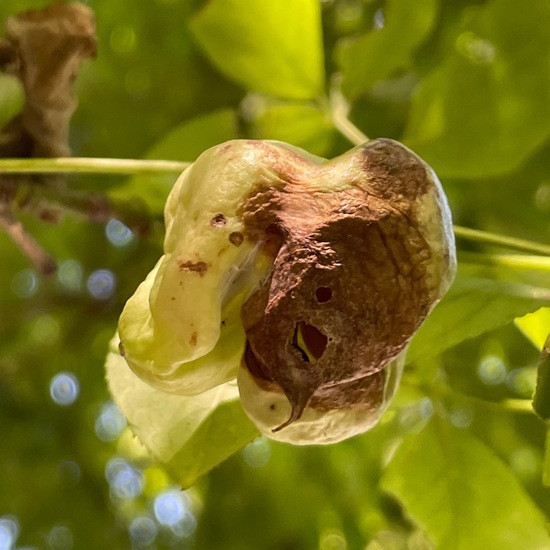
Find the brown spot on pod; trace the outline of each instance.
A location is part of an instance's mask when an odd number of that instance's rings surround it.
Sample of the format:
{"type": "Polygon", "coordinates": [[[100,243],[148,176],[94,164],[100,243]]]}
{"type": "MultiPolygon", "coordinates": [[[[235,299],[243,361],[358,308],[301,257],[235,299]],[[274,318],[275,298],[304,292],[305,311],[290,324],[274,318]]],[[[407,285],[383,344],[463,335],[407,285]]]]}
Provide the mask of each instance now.
{"type": "Polygon", "coordinates": [[[195,272],[202,276],[208,269],[208,263],[201,261],[195,262],[179,260],[178,263],[178,267],[180,271],[188,271],[195,272]]]}
{"type": "Polygon", "coordinates": [[[242,233],[238,232],[231,232],[228,238],[230,243],[238,247],[243,243],[244,237],[242,233]]]}

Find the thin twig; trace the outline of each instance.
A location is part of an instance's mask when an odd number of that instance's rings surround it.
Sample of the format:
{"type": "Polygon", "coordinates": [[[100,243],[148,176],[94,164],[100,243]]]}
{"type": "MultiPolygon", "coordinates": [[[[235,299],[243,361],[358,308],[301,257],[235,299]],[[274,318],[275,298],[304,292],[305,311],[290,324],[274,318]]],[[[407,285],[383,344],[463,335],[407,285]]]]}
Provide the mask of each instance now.
{"type": "Polygon", "coordinates": [[[454,230],[455,235],[459,238],[482,243],[496,245],[501,247],[539,255],[550,256],[550,246],[544,244],[518,238],[505,236],[484,231],[464,227],[455,225],[454,230]]]}
{"type": "Polygon", "coordinates": [[[185,162],[161,160],[147,160],[73,157],[71,158],[44,158],[22,159],[0,159],[0,174],[7,173],[17,173],[21,174],[36,173],[77,173],[100,174],[160,174],[165,173],[178,174],[189,167],[191,163],[185,162]]]}
{"type": "Polygon", "coordinates": [[[330,101],[330,107],[333,124],[340,133],[354,145],[360,145],[369,141],[369,138],[354,124],[348,119],[349,111],[349,105],[341,91],[335,86],[331,92],[330,101]]]}
{"type": "Polygon", "coordinates": [[[35,267],[39,273],[45,276],[55,273],[57,267],[55,261],[35,240],[31,235],[26,232],[21,222],[14,217],[7,204],[0,202],[0,226],[10,237],[14,242],[29,259],[35,267]]]}
{"type": "Polygon", "coordinates": [[[533,271],[550,272],[550,257],[537,255],[513,254],[491,254],[471,252],[459,252],[459,262],[476,265],[490,266],[507,267],[519,270],[533,271]]]}

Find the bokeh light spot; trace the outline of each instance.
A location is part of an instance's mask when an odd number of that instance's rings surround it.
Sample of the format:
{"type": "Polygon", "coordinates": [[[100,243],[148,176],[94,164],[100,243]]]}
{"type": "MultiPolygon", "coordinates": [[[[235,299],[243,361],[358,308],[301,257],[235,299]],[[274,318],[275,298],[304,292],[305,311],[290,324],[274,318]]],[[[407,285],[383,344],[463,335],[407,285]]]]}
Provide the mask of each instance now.
{"type": "Polygon", "coordinates": [[[12,292],[17,296],[21,298],[28,298],[35,295],[39,287],[39,279],[36,273],[30,269],[25,269],[18,272],[13,278],[11,285],[12,292]]]}
{"type": "Polygon", "coordinates": [[[87,288],[91,296],[99,300],[105,300],[110,298],[114,293],[116,286],[116,281],[115,276],[111,271],[104,269],[93,271],[90,275],[87,282],[87,288]]]}
{"type": "Polygon", "coordinates": [[[132,521],[129,527],[130,536],[133,542],[138,546],[147,546],[153,543],[157,536],[158,532],[157,526],[151,518],[147,517],[135,517],[132,521]]]}
{"type": "Polygon", "coordinates": [[[458,36],[455,45],[457,52],[473,63],[479,65],[489,65],[494,61],[496,53],[495,46],[489,41],[478,36],[474,33],[470,31],[466,31],[458,36]]]}
{"type": "Polygon", "coordinates": [[[40,345],[53,345],[58,341],[60,333],[60,328],[59,323],[55,318],[48,314],[43,314],[34,318],[31,323],[29,329],[29,336],[31,340],[40,345]]]}
{"type": "Polygon", "coordinates": [[[385,26],[385,20],[384,13],[382,9],[379,9],[375,12],[374,16],[373,21],[374,30],[375,29],[379,30],[384,28],[385,26]]]}
{"type": "Polygon", "coordinates": [[[186,503],[182,491],[170,490],[160,494],[155,498],[154,505],[154,511],[157,521],[161,524],[167,526],[173,526],[182,521],[188,512],[186,503]]]}
{"type": "Polygon", "coordinates": [[[57,276],[62,289],[63,290],[69,293],[78,293],[82,287],[83,272],[82,265],[77,260],[66,260],[59,265],[57,276]]]}
{"type": "Polygon", "coordinates": [[[131,229],[122,222],[116,219],[112,219],[105,225],[105,233],[107,238],[112,245],[118,247],[124,247],[132,243],[135,237],[131,229]]]}
{"type": "Polygon", "coordinates": [[[535,197],[534,199],[536,208],[543,212],[550,212],[550,183],[544,181],[538,188],[535,193],[535,197]]]}
{"type": "Polygon", "coordinates": [[[496,385],[500,384],[506,380],[507,372],[506,366],[501,358],[495,355],[488,355],[483,357],[478,366],[477,371],[479,377],[486,385],[496,385]]]}
{"type": "Polygon", "coordinates": [[[537,378],[537,369],[529,367],[527,368],[514,369],[506,376],[506,384],[520,396],[526,398],[531,398],[535,390],[537,378]]]}
{"type": "Polygon", "coordinates": [[[50,382],[50,394],[53,401],[60,406],[68,406],[73,404],[79,396],[80,390],[78,379],[73,373],[67,372],[62,372],[55,375],[50,382]]]}
{"type": "Polygon", "coordinates": [[[67,527],[62,525],[58,525],[52,529],[48,535],[47,542],[49,547],[53,550],[71,550],[73,547],[73,536],[71,530],[67,527]]]}
{"type": "Polygon", "coordinates": [[[95,432],[99,439],[106,442],[116,440],[127,426],[127,423],[125,418],[114,402],[107,402],[102,408],[100,413],[95,422],[95,432]]]}
{"type": "Polygon", "coordinates": [[[170,531],[178,538],[183,538],[190,537],[195,531],[197,526],[196,519],[192,514],[186,513],[180,522],[169,526],[170,531]]]}
{"type": "Polygon", "coordinates": [[[118,25],[111,32],[109,41],[111,49],[114,53],[121,55],[132,53],[135,49],[137,44],[137,39],[135,29],[129,26],[122,25],[118,25]]]}
{"type": "Polygon", "coordinates": [[[456,427],[462,429],[468,428],[471,424],[473,420],[473,413],[470,408],[462,407],[457,407],[452,410],[449,416],[451,423],[456,427]]]}
{"type": "Polygon", "coordinates": [[[348,547],[347,542],[342,532],[335,530],[327,530],[322,533],[320,538],[319,545],[319,550],[347,550],[348,547]]]}
{"type": "Polygon", "coordinates": [[[132,499],[138,497],[143,492],[143,475],[141,471],[131,465],[123,459],[116,457],[107,462],[105,473],[106,477],[110,484],[111,492],[111,497],[117,499],[132,499]]]}
{"type": "Polygon", "coordinates": [[[0,518],[0,550],[11,550],[14,548],[16,540],[19,534],[19,524],[17,520],[14,516],[4,516],[0,518]]]}
{"type": "Polygon", "coordinates": [[[271,447],[267,438],[262,436],[249,444],[243,449],[243,456],[246,463],[253,468],[260,468],[265,466],[269,463],[271,456],[271,447]]]}
{"type": "Polygon", "coordinates": [[[510,458],[510,467],[520,478],[526,481],[535,479],[540,475],[541,461],[537,456],[533,450],[527,447],[522,447],[513,452],[510,458]]]}

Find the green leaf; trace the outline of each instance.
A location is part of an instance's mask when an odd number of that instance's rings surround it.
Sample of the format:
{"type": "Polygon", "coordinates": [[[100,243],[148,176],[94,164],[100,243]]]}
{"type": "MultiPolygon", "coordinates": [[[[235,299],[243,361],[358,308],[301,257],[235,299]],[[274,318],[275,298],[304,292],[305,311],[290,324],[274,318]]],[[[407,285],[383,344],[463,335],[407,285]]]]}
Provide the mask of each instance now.
{"type": "Polygon", "coordinates": [[[247,0],[210,0],[191,20],[189,27],[196,41],[220,71],[231,79],[250,90],[280,97],[296,99],[309,99],[321,96],[324,81],[322,36],[321,35],[320,4],[318,0],[284,0],[251,2],[247,0]]]}
{"type": "Polygon", "coordinates": [[[267,105],[254,120],[254,131],[258,138],[278,140],[300,147],[315,155],[326,158],[335,138],[335,130],[329,117],[322,110],[312,106],[296,104],[267,105]]]}
{"type": "Polygon", "coordinates": [[[533,408],[535,411],[543,420],[548,421],[550,420],[550,334],[549,334],[542,350],[537,366],[537,383],[535,393],[533,397],[533,408]]]}
{"type": "Polygon", "coordinates": [[[19,113],[23,106],[24,102],[24,93],[22,85],[18,79],[9,75],[0,74],[0,130],[16,115],[19,113]]]}
{"type": "MultiPolygon", "coordinates": [[[[236,137],[237,133],[237,124],[235,111],[231,109],[221,109],[185,122],[172,130],[160,139],[147,153],[144,158],[152,160],[170,160],[193,161],[205,150],[213,146],[236,137]]],[[[162,214],[167,196],[176,180],[174,176],[169,175],[147,176],[139,175],[132,178],[124,185],[118,187],[109,194],[114,198],[125,199],[137,197],[146,204],[152,213],[158,215],[162,214]]]]}
{"type": "Polygon", "coordinates": [[[431,74],[422,81],[414,98],[406,136],[406,143],[434,167],[441,176],[458,178],[492,176],[511,171],[542,145],[550,134],[550,79],[548,71],[540,68],[550,66],[550,3],[545,0],[533,0],[525,11],[507,0],[495,0],[482,7],[468,10],[461,29],[443,63],[431,74]]]}
{"type": "Polygon", "coordinates": [[[414,53],[430,33],[437,19],[439,4],[438,0],[428,0],[420,4],[406,0],[391,0],[387,5],[387,10],[384,27],[378,30],[374,30],[358,39],[344,42],[338,52],[338,56],[343,76],[343,88],[347,96],[356,95],[370,88],[376,83],[389,77],[399,69],[407,68],[411,63],[411,58],[414,53]]]}
{"type": "Polygon", "coordinates": [[[533,313],[528,314],[515,320],[515,324],[526,337],[541,351],[547,338],[550,332],[550,307],[543,307],[533,313]]]}
{"type": "Polygon", "coordinates": [[[545,421],[550,420],[550,308],[544,307],[537,311],[522,317],[515,320],[516,325],[520,330],[541,352],[537,366],[537,381],[535,393],[533,397],[533,408],[538,415],[545,421]]]}
{"type": "Polygon", "coordinates": [[[519,283],[507,282],[484,279],[458,277],[448,293],[417,332],[411,344],[407,357],[408,363],[439,354],[463,341],[510,323],[517,317],[536,310],[543,306],[550,306],[550,290],[519,283]]]}
{"type": "Polygon", "coordinates": [[[438,550],[487,550],[491,549],[508,550],[542,550],[549,547],[550,541],[544,526],[546,519],[530,498],[509,469],[485,445],[465,431],[456,428],[441,418],[434,418],[420,433],[410,435],[397,452],[382,478],[382,488],[395,496],[404,506],[408,515],[429,535],[438,550]]]}
{"type": "Polygon", "coordinates": [[[183,487],[189,487],[201,476],[254,439],[259,433],[242,409],[236,384],[225,384],[196,396],[188,397],[164,393],[153,388],[137,377],[130,369],[118,351],[118,336],[112,340],[106,363],[107,378],[110,390],[117,404],[127,419],[134,433],[159,461],[165,463],[183,487]]]}

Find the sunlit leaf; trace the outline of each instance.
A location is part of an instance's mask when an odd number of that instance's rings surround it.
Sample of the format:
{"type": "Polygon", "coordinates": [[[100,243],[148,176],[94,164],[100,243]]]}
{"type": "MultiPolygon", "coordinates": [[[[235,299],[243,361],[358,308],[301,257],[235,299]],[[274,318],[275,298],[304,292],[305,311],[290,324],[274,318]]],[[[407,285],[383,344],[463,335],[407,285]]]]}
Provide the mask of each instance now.
{"type": "Polygon", "coordinates": [[[541,352],[538,363],[537,368],[538,369],[536,390],[533,399],[533,408],[538,415],[546,421],[550,420],[550,309],[548,307],[544,307],[535,312],[519,318],[514,321],[520,330],[541,352]]]}
{"type": "Polygon", "coordinates": [[[466,12],[464,23],[442,64],[431,74],[422,81],[415,96],[406,136],[408,145],[432,164],[440,175],[450,177],[478,177],[505,173],[515,168],[530,154],[543,144],[550,132],[547,121],[550,117],[550,81],[547,70],[541,69],[550,65],[550,4],[545,0],[535,0],[529,3],[529,9],[518,9],[517,4],[504,0],[497,0],[477,9],[466,12]]]}
{"type": "MultiPolygon", "coordinates": [[[[148,152],[145,156],[146,159],[193,161],[205,150],[213,146],[236,137],[237,125],[235,111],[228,109],[222,109],[185,122],[176,127],[158,141],[148,152]]],[[[146,176],[138,175],[129,180],[126,184],[117,188],[111,192],[111,197],[125,199],[135,196],[145,203],[153,214],[161,215],[169,192],[178,175],[170,175],[146,176]]]]}
{"type": "Polygon", "coordinates": [[[516,325],[525,336],[541,351],[550,331],[550,307],[543,307],[534,312],[518,318],[515,321],[516,325]]]}
{"type": "Polygon", "coordinates": [[[392,0],[387,3],[387,10],[384,27],[370,32],[361,38],[344,42],[338,53],[344,79],[343,84],[346,95],[355,95],[370,88],[377,82],[389,77],[398,69],[407,68],[411,61],[411,57],[420,44],[424,41],[436,22],[439,0],[427,0],[420,5],[406,0],[392,0]]]}
{"type": "Polygon", "coordinates": [[[119,339],[113,339],[106,363],[107,377],[111,393],[135,433],[157,459],[166,464],[183,487],[191,486],[198,478],[258,436],[258,431],[242,410],[236,384],[225,384],[193,397],[187,397],[169,394],[156,390],[139,379],[129,368],[117,349],[119,339]]]}
{"type": "Polygon", "coordinates": [[[250,90],[285,98],[306,99],[318,97],[322,91],[324,78],[320,12],[319,0],[279,0],[275,2],[251,2],[247,0],[210,0],[191,21],[189,27],[195,39],[218,69],[227,76],[250,90]]]}
{"type": "Polygon", "coordinates": [[[420,433],[411,435],[400,448],[383,476],[382,487],[396,497],[404,506],[408,516],[427,532],[437,548],[443,550],[485,550],[489,549],[510,550],[542,550],[549,547],[550,540],[544,526],[545,518],[507,467],[482,443],[466,431],[456,428],[442,418],[434,418],[420,433]]]}
{"type": "Polygon", "coordinates": [[[515,318],[550,304],[550,290],[518,283],[481,279],[459,277],[447,295],[433,311],[414,337],[407,357],[409,362],[436,355],[463,341],[512,322],[515,318]]]}
{"type": "Polygon", "coordinates": [[[335,136],[334,128],[326,113],[314,106],[296,104],[267,105],[254,120],[254,129],[258,138],[279,140],[302,148],[313,154],[324,157],[330,149],[335,136]]]}

